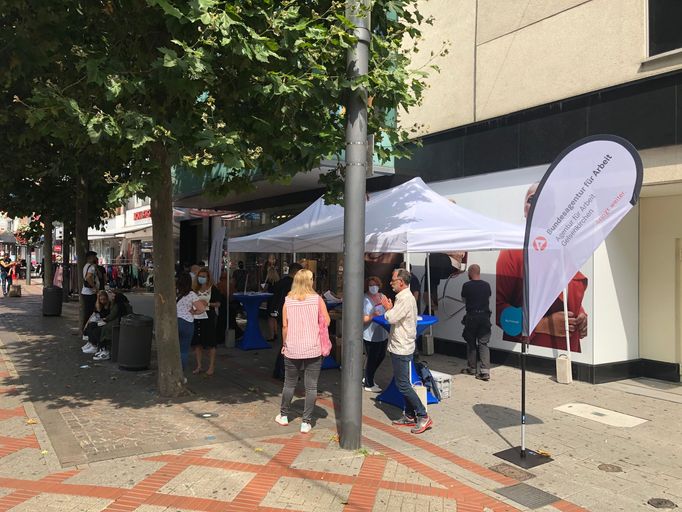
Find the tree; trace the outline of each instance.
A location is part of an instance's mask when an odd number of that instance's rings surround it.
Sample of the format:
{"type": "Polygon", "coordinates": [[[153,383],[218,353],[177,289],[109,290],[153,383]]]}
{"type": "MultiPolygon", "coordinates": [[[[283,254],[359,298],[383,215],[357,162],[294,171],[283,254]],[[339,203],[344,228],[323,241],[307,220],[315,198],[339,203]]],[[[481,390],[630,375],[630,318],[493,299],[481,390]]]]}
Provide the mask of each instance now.
{"type": "MultiPolygon", "coordinates": [[[[39,48],[43,73],[30,73],[35,77],[30,94],[20,100],[29,107],[26,120],[33,127],[67,142],[86,133],[92,143],[107,148],[130,166],[131,174],[125,181],[126,190],[145,191],[152,199],[155,264],[155,308],[160,392],[170,396],[182,393],[184,380],[180,366],[174,295],[171,217],[171,170],[179,165],[209,177],[208,186],[215,193],[249,187],[255,175],[279,182],[316,167],[323,157],[339,155],[344,146],[345,93],[363,83],[374,100],[367,122],[377,141],[388,140],[392,147],[376,146],[375,153],[387,159],[410,134],[390,119],[397,108],[406,109],[417,103],[424,85],[422,72],[409,72],[409,52],[402,46],[408,37],[416,41],[422,19],[415,7],[417,0],[376,0],[372,14],[374,31],[369,75],[352,82],[346,76],[346,50],[353,41],[351,22],[344,16],[344,2],[336,0],[189,0],[92,0],[84,3],[72,0],[35,1],[17,0],[7,6],[16,27],[12,32],[26,42],[50,33],[50,46],[39,48]]],[[[15,57],[13,70],[25,65],[23,58],[15,57]]]]}

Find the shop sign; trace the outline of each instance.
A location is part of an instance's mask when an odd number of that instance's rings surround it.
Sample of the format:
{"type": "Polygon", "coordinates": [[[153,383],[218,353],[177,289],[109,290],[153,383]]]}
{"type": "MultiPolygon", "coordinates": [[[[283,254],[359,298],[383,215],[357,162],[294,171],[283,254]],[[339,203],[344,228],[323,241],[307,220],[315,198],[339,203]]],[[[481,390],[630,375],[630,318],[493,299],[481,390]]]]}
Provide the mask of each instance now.
{"type": "Polygon", "coordinates": [[[135,221],[139,221],[151,218],[151,210],[152,209],[148,208],[143,210],[137,211],[133,213],[133,220],[135,221]]]}

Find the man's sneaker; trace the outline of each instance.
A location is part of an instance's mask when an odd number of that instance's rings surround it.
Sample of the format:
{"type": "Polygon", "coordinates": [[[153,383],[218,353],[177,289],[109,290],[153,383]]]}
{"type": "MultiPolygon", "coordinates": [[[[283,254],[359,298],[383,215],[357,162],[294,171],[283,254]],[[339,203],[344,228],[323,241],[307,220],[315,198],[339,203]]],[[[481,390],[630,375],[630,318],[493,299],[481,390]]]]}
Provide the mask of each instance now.
{"type": "Polygon", "coordinates": [[[467,367],[467,368],[462,369],[460,373],[463,374],[474,375],[476,374],[476,370],[472,369],[467,367]]]}
{"type": "Polygon", "coordinates": [[[307,422],[302,422],[301,424],[300,431],[301,433],[306,434],[310,432],[312,428],[311,424],[307,422]]]}
{"type": "Polygon", "coordinates": [[[91,349],[90,348],[94,346],[89,341],[81,347],[82,352],[83,351],[91,349]]]}
{"type": "Polygon", "coordinates": [[[370,387],[363,387],[364,391],[376,393],[380,393],[382,390],[377,384],[374,385],[370,387]]]}
{"type": "Polygon", "coordinates": [[[416,434],[420,434],[431,428],[433,424],[433,422],[429,416],[424,416],[418,418],[416,425],[411,429],[411,433],[416,434]]]}
{"type": "Polygon", "coordinates": [[[97,347],[89,343],[89,344],[84,347],[83,348],[82,350],[84,354],[96,354],[98,351],[97,347]]]}
{"type": "Polygon", "coordinates": [[[103,350],[99,352],[93,357],[93,360],[98,361],[108,360],[110,359],[110,355],[109,351],[105,350],[103,350]]]}
{"type": "Polygon", "coordinates": [[[395,420],[391,423],[396,426],[410,427],[414,427],[417,423],[417,422],[416,418],[407,415],[403,415],[400,419],[396,420],[395,420]]]}
{"type": "Polygon", "coordinates": [[[490,376],[489,374],[479,373],[477,374],[476,375],[476,379],[485,381],[489,381],[490,380],[490,376]]]}
{"type": "Polygon", "coordinates": [[[275,422],[282,426],[287,426],[289,423],[288,418],[289,417],[278,414],[275,418],[275,422]]]}

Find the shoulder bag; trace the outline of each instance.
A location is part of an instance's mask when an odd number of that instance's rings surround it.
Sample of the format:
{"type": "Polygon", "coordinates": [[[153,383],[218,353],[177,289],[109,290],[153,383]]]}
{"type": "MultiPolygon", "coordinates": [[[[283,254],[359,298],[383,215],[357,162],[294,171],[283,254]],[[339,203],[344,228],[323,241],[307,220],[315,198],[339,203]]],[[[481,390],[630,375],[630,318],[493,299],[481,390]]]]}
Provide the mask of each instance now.
{"type": "Polygon", "coordinates": [[[328,356],[331,352],[332,346],[331,341],[329,336],[328,325],[322,309],[323,303],[320,297],[318,307],[318,317],[319,337],[321,349],[321,353],[324,357],[328,356]]]}

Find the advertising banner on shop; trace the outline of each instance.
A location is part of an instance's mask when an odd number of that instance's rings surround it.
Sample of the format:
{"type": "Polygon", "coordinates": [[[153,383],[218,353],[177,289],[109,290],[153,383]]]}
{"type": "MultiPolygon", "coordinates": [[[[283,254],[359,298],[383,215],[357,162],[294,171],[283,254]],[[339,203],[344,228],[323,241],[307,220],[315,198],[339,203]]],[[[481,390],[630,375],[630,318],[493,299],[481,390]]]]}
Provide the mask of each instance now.
{"type": "Polygon", "coordinates": [[[549,308],[587,260],[637,202],[642,185],[643,169],[641,159],[633,145],[620,137],[608,135],[597,135],[580,140],[565,150],[548,169],[534,193],[528,199],[530,209],[527,218],[524,246],[524,298],[523,333],[527,336],[536,328],[549,308]]]}

